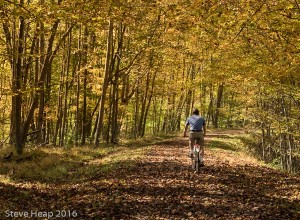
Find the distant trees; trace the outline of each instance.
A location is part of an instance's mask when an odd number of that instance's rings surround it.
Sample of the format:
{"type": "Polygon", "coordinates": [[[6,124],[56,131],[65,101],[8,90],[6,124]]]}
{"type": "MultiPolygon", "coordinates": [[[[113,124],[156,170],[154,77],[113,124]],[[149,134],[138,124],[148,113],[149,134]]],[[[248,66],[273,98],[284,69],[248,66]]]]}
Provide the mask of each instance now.
{"type": "Polygon", "coordinates": [[[294,172],[299,171],[299,109],[299,76],[298,72],[299,68],[299,48],[298,50],[299,41],[298,36],[300,31],[299,20],[299,6],[297,2],[277,1],[269,1],[246,6],[249,16],[243,23],[233,42],[235,42],[227,52],[225,56],[228,64],[226,67],[228,73],[235,71],[235,80],[231,81],[235,84],[240,81],[240,86],[233,90],[240,103],[244,103],[243,108],[239,107],[241,113],[249,126],[256,129],[261,129],[258,133],[259,140],[258,149],[262,157],[265,161],[280,164],[282,168],[290,172],[294,172]],[[232,55],[233,59],[227,56],[232,55]]]}

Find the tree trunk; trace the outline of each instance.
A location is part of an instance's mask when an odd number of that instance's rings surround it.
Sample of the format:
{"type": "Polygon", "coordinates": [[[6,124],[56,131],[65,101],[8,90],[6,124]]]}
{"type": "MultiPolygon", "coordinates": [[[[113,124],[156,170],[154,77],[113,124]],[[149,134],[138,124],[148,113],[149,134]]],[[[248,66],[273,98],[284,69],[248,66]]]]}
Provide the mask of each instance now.
{"type": "Polygon", "coordinates": [[[85,145],[86,140],[87,122],[87,77],[88,73],[87,66],[88,57],[87,59],[88,53],[88,40],[87,42],[88,34],[88,30],[86,26],[84,29],[83,49],[84,53],[83,62],[84,69],[83,80],[83,95],[82,114],[82,121],[81,130],[82,128],[81,135],[81,145],[85,145]]]}
{"type": "Polygon", "coordinates": [[[51,31],[51,35],[49,39],[47,51],[41,71],[36,88],[39,90],[34,93],[29,111],[25,120],[22,132],[22,140],[25,141],[27,136],[30,125],[32,122],[34,114],[34,112],[37,107],[39,99],[40,93],[40,91],[44,90],[43,86],[44,82],[47,78],[49,73],[49,66],[51,66],[53,60],[60,46],[63,41],[68,35],[74,26],[73,25],[69,27],[69,28],[64,34],[61,38],[59,42],[54,50],[52,50],[57,29],[58,28],[59,20],[57,20],[54,24],[51,31]]]}
{"type": "Polygon", "coordinates": [[[115,73],[112,86],[113,86],[113,105],[112,118],[111,125],[112,123],[111,132],[111,143],[116,143],[118,138],[119,130],[118,115],[119,117],[119,94],[120,74],[120,68],[122,55],[124,36],[126,28],[122,23],[120,24],[118,35],[118,45],[117,54],[115,55],[116,61],[116,66],[115,73]]]}
{"type": "MultiPolygon", "coordinates": [[[[23,45],[25,29],[25,20],[21,15],[19,18],[19,24],[18,45],[16,62],[16,66],[13,70],[13,77],[12,82],[13,92],[14,94],[12,98],[12,121],[13,127],[12,125],[13,130],[11,131],[12,137],[17,153],[21,155],[23,153],[23,149],[24,143],[22,137],[22,95],[21,90],[22,74],[23,56],[24,50],[23,45]]],[[[20,0],[20,5],[23,6],[24,4],[24,0],[20,0]]]]}
{"type": "Polygon", "coordinates": [[[216,107],[214,120],[213,122],[214,128],[218,128],[219,126],[219,117],[220,113],[221,103],[223,97],[224,83],[221,83],[218,88],[217,97],[216,103],[216,107]]]}
{"type": "Polygon", "coordinates": [[[148,97],[148,102],[146,107],[143,121],[143,125],[141,135],[142,138],[145,134],[146,125],[148,114],[150,107],[154,91],[155,80],[156,78],[157,72],[155,72],[152,78],[152,85],[151,85],[152,87],[150,93],[148,97]]]}
{"type": "Polygon", "coordinates": [[[110,69],[110,64],[111,54],[113,45],[113,22],[111,18],[110,17],[109,24],[109,28],[107,40],[106,62],[105,67],[104,76],[104,80],[102,90],[101,99],[98,116],[98,120],[96,123],[97,128],[96,131],[94,143],[95,146],[99,146],[99,138],[103,131],[104,110],[105,107],[106,95],[109,83],[110,69]]]}
{"type": "Polygon", "coordinates": [[[150,71],[148,71],[145,84],[145,90],[141,98],[142,99],[141,103],[141,107],[139,119],[137,127],[137,134],[139,137],[143,137],[144,133],[143,129],[144,125],[143,122],[144,124],[145,119],[147,116],[145,110],[146,112],[146,107],[149,90],[150,82],[150,71]]]}

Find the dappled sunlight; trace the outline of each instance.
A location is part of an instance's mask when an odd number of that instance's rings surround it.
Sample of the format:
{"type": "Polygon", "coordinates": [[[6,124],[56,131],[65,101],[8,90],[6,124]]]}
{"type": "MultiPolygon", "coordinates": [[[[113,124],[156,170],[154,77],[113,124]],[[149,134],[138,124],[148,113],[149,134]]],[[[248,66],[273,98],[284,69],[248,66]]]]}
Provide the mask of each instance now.
{"type": "MultiPolygon", "coordinates": [[[[205,166],[201,168],[199,173],[194,173],[191,168],[191,162],[188,156],[188,139],[181,138],[165,141],[156,145],[129,148],[125,146],[116,147],[112,150],[97,152],[92,152],[93,156],[86,155],[83,162],[79,160],[82,164],[72,175],[78,178],[65,182],[49,183],[39,183],[34,181],[14,184],[8,183],[0,186],[6,193],[5,199],[10,200],[4,207],[10,207],[14,204],[9,195],[14,195],[17,188],[20,192],[16,195],[25,201],[23,205],[37,208],[48,207],[56,208],[63,207],[75,210],[80,218],[97,219],[97,218],[116,219],[206,219],[211,220],[220,218],[229,219],[270,219],[274,216],[287,219],[296,219],[299,214],[299,191],[300,179],[259,164],[255,160],[247,159],[241,151],[226,149],[215,144],[225,141],[224,137],[219,138],[219,142],[210,142],[218,138],[214,137],[214,139],[208,140],[206,149],[205,166]]],[[[77,159],[84,159],[79,155],[87,153],[88,149],[83,151],[75,153],[77,159]]]]}

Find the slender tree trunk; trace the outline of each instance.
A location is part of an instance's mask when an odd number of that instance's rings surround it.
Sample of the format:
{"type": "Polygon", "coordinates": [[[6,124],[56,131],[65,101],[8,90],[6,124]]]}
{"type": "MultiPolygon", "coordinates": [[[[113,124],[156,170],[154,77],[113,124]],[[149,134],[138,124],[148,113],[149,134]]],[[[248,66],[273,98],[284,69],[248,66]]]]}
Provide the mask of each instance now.
{"type": "Polygon", "coordinates": [[[213,123],[214,127],[217,128],[219,127],[219,117],[220,113],[221,103],[223,97],[224,83],[221,83],[218,88],[217,96],[216,105],[215,115],[213,123]]]}
{"type": "Polygon", "coordinates": [[[49,73],[49,66],[51,66],[53,60],[60,46],[63,41],[67,36],[74,26],[71,26],[64,34],[61,38],[55,49],[52,51],[53,46],[54,42],[54,39],[56,35],[57,27],[58,29],[59,20],[54,23],[54,24],[52,28],[51,35],[49,39],[47,51],[44,62],[42,67],[40,76],[38,81],[38,85],[35,87],[39,89],[38,90],[33,96],[31,106],[29,107],[29,111],[25,120],[22,132],[22,140],[25,141],[28,133],[29,128],[33,118],[35,109],[37,108],[40,93],[39,91],[43,90],[44,81],[47,79],[49,73]]]}
{"type": "Polygon", "coordinates": [[[143,137],[144,132],[143,129],[144,125],[143,124],[145,120],[146,116],[146,107],[149,90],[150,82],[150,71],[148,71],[145,84],[145,90],[141,98],[142,99],[141,103],[141,107],[139,119],[137,127],[137,134],[139,137],[143,137]]]}
{"type": "Polygon", "coordinates": [[[95,146],[99,146],[99,138],[103,131],[104,108],[105,107],[106,95],[109,83],[110,69],[110,64],[111,54],[113,45],[113,22],[111,18],[109,21],[109,28],[107,40],[106,62],[105,67],[104,76],[104,80],[102,88],[101,100],[99,110],[98,116],[98,120],[96,123],[97,127],[95,137],[94,144],[95,146]]]}
{"type": "Polygon", "coordinates": [[[87,66],[88,57],[87,59],[88,53],[88,30],[86,26],[84,29],[83,49],[84,52],[83,63],[84,68],[85,66],[83,77],[83,95],[82,114],[82,121],[81,130],[82,128],[81,135],[81,145],[85,145],[86,140],[87,124],[87,77],[88,73],[87,66]]]}
{"type": "MultiPolygon", "coordinates": [[[[76,78],[77,83],[76,94],[76,111],[75,130],[75,144],[77,147],[79,143],[79,139],[81,132],[81,119],[80,100],[81,86],[80,81],[80,72],[82,60],[82,53],[80,52],[78,54],[77,77],[76,78]]],[[[79,30],[77,46],[78,51],[82,50],[81,49],[81,44],[82,44],[81,40],[82,30],[82,26],[80,26],[79,30]]]]}
{"type": "Polygon", "coordinates": [[[56,145],[56,139],[58,135],[58,138],[59,146],[63,146],[64,133],[62,130],[63,109],[63,102],[64,78],[65,71],[64,64],[60,75],[60,84],[58,93],[58,97],[57,114],[57,120],[56,125],[55,138],[54,145],[56,145]]]}
{"type": "Polygon", "coordinates": [[[62,139],[60,142],[60,146],[65,146],[68,135],[68,130],[67,132],[68,125],[67,127],[68,121],[68,103],[69,85],[69,81],[68,83],[69,77],[70,64],[71,48],[72,32],[70,32],[68,38],[67,45],[67,52],[65,60],[65,65],[63,85],[63,90],[62,106],[63,106],[62,111],[62,124],[61,135],[60,135],[62,139]]]}
{"type": "Polygon", "coordinates": [[[138,136],[138,127],[139,115],[140,109],[139,111],[140,106],[139,87],[139,78],[137,84],[135,91],[135,105],[134,116],[134,120],[133,124],[134,124],[133,128],[133,132],[134,138],[137,138],[138,136]]]}
{"type": "MultiPolygon", "coordinates": [[[[46,92],[42,91],[41,92],[39,103],[39,111],[38,115],[36,119],[37,128],[35,129],[37,130],[36,137],[36,143],[41,143],[43,142],[42,138],[43,116],[44,118],[43,112],[44,114],[44,107],[45,103],[44,102],[45,93],[46,92]]],[[[37,58],[35,62],[35,84],[39,83],[38,82],[39,77],[41,60],[37,58]]],[[[36,43],[35,53],[38,54],[42,54],[42,47],[45,45],[42,45],[40,38],[37,38],[35,39],[36,43]]],[[[29,70],[29,66],[30,68],[29,64],[28,66],[25,74],[27,75],[29,70]]],[[[27,77],[24,77],[24,83],[26,86],[27,78],[27,77]]],[[[42,24],[38,24],[38,28],[41,29],[42,29],[42,24]]]]}
{"type": "Polygon", "coordinates": [[[118,138],[119,130],[118,115],[119,117],[119,97],[120,69],[121,60],[123,47],[124,34],[126,29],[126,27],[121,23],[118,34],[118,46],[117,53],[115,56],[117,64],[116,63],[116,68],[113,82],[112,87],[113,85],[113,101],[112,120],[111,125],[112,123],[111,130],[111,143],[116,143],[118,138]]]}
{"type": "MultiPolygon", "coordinates": [[[[13,93],[15,94],[12,98],[12,102],[14,130],[13,132],[15,147],[18,154],[22,154],[23,153],[23,149],[24,143],[22,139],[22,95],[21,90],[22,74],[23,56],[24,50],[23,45],[25,30],[25,20],[22,15],[21,17],[20,15],[19,21],[19,25],[18,46],[15,72],[13,74],[13,93]]],[[[24,4],[24,0],[20,0],[20,5],[23,6],[24,4]]]]}
{"type": "Polygon", "coordinates": [[[155,72],[152,78],[152,87],[150,93],[148,97],[148,102],[146,107],[143,121],[143,124],[141,136],[142,138],[145,134],[146,125],[148,114],[152,100],[153,95],[154,91],[155,80],[156,78],[157,72],[155,72]]]}
{"type": "Polygon", "coordinates": [[[210,85],[210,100],[209,104],[206,118],[207,120],[207,125],[211,124],[210,123],[210,121],[214,122],[214,111],[213,113],[214,100],[213,87],[214,86],[210,85]]]}

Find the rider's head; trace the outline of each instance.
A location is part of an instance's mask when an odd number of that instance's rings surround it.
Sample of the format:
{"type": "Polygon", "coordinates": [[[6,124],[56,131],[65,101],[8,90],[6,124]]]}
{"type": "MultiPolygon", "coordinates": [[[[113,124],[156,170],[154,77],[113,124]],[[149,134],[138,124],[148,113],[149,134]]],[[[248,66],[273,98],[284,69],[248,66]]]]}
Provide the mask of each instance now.
{"type": "Polygon", "coordinates": [[[196,108],[194,108],[193,111],[193,115],[199,115],[199,110],[196,108]]]}

